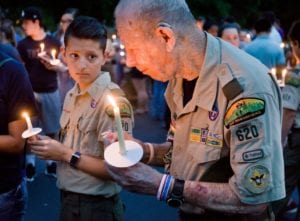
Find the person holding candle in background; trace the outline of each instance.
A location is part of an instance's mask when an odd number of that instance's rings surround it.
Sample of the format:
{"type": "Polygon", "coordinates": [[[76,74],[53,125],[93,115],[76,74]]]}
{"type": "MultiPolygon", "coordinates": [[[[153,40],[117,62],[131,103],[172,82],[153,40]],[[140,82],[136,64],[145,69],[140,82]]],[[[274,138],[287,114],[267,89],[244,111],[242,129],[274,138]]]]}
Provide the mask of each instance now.
{"type": "Polygon", "coordinates": [[[27,203],[27,194],[26,183],[23,176],[24,170],[24,160],[25,140],[21,138],[22,132],[26,130],[26,123],[22,116],[23,111],[25,111],[32,116],[36,115],[37,112],[32,88],[26,71],[23,65],[18,61],[0,52],[0,220],[11,221],[21,221],[23,220],[27,203]]]}
{"type": "MultiPolygon", "coordinates": [[[[57,135],[59,128],[59,118],[61,111],[61,103],[58,90],[57,73],[44,63],[42,59],[39,55],[43,50],[46,54],[50,54],[52,48],[58,52],[60,48],[60,42],[50,35],[46,34],[41,11],[37,8],[33,7],[29,7],[22,10],[20,18],[22,27],[27,36],[17,44],[17,48],[28,72],[33,89],[39,112],[38,119],[39,125],[42,129],[44,134],[53,138],[57,135]]],[[[35,174],[35,160],[34,155],[28,153],[26,163],[26,175],[28,181],[33,181],[35,174]]],[[[56,170],[56,163],[53,161],[47,161],[46,164],[47,164],[45,174],[55,176],[56,170]]]]}
{"type": "Polygon", "coordinates": [[[108,171],[115,181],[127,189],[136,192],[156,196],[159,201],[165,201],[171,206],[178,208],[181,221],[213,221],[220,220],[225,221],[275,220],[270,207],[271,202],[285,197],[283,159],[281,145],[281,122],[282,118],[280,89],[268,73],[268,69],[256,59],[239,49],[199,29],[185,0],[120,0],[115,10],[116,24],[119,36],[126,49],[126,65],[135,68],[157,80],[169,81],[165,96],[171,112],[171,128],[167,142],[160,144],[139,143],[145,148],[143,162],[154,165],[165,165],[167,170],[164,174],[141,162],[128,168],[118,168],[106,163],[108,171]]]}
{"type": "MultiPolygon", "coordinates": [[[[293,54],[296,58],[297,64],[294,68],[288,70],[285,79],[285,84],[282,89],[283,105],[283,115],[282,138],[282,145],[284,148],[285,176],[286,192],[286,196],[283,200],[273,203],[273,207],[277,214],[277,220],[281,220],[284,215],[285,206],[289,200],[295,188],[298,187],[298,192],[300,185],[300,115],[300,20],[293,23],[288,33],[288,37],[291,43],[292,50],[293,54]]],[[[299,204],[298,206],[297,219],[295,220],[300,221],[300,215],[299,204]]]]}
{"type": "Polygon", "coordinates": [[[81,220],[97,220],[113,221],[114,220],[122,220],[123,215],[123,206],[118,194],[122,188],[112,181],[105,168],[104,159],[104,132],[111,130],[114,124],[114,106],[109,102],[108,95],[112,95],[119,109],[124,132],[132,133],[133,116],[132,107],[121,90],[116,84],[112,83],[108,72],[102,72],[101,68],[105,62],[107,54],[106,48],[107,32],[103,25],[94,18],[88,17],[77,17],[69,26],[65,34],[65,47],[62,52],[63,58],[68,67],[70,74],[76,83],[72,89],[67,93],[60,122],[61,127],[60,138],[60,142],[46,137],[40,137],[40,140],[28,142],[32,147],[32,152],[42,159],[50,159],[58,161],[57,173],[57,185],[61,192],[61,211],[60,220],[66,221],[81,220]]]}

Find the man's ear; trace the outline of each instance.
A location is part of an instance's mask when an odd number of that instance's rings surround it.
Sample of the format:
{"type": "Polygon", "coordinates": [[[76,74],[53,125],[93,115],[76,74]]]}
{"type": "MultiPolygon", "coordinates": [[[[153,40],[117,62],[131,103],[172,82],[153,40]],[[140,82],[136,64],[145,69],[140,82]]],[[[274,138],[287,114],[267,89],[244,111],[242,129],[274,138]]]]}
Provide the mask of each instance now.
{"type": "Polygon", "coordinates": [[[160,23],[156,28],[155,32],[156,36],[160,38],[162,42],[163,41],[166,45],[166,48],[168,52],[171,52],[173,49],[175,45],[176,40],[175,37],[174,33],[170,25],[164,23],[160,23]]]}

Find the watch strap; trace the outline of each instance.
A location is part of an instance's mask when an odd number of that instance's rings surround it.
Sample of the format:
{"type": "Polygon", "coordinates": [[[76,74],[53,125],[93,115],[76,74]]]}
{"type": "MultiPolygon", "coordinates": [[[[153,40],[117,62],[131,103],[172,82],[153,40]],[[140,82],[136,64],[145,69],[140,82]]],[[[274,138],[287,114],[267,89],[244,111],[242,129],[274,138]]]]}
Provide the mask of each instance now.
{"type": "Polygon", "coordinates": [[[77,151],[78,152],[74,152],[72,155],[69,163],[71,167],[76,168],[77,168],[77,165],[79,160],[81,156],[81,153],[77,151]]]}

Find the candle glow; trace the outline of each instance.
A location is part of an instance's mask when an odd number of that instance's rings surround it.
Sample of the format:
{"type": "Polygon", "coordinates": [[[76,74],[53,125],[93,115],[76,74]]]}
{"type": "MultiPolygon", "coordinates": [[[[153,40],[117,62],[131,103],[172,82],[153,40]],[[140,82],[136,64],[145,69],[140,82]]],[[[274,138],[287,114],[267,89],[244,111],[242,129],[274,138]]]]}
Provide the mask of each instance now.
{"type": "Polygon", "coordinates": [[[23,112],[22,115],[25,119],[27,124],[27,126],[29,130],[32,129],[32,124],[29,116],[27,112],[23,112]]]}
{"type": "Polygon", "coordinates": [[[40,44],[40,50],[41,48],[40,53],[43,53],[45,48],[45,44],[43,43],[40,44]]]}
{"type": "Polygon", "coordinates": [[[122,127],[120,113],[119,108],[116,103],[113,97],[109,95],[108,94],[108,99],[113,106],[114,114],[115,121],[116,125],[117,132],[119,145],[119,151],[121,155],[126,155],[126,151],[124,139],[122,127]]]}

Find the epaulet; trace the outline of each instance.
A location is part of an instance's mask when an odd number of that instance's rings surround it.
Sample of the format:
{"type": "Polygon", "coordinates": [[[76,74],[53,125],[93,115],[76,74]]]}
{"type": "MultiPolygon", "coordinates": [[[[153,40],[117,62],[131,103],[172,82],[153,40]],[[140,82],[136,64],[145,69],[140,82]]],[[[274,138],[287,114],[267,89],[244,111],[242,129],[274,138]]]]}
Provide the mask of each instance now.
{"type": "Polygon", "coordinates": [[[233,78],[232,80],[225,85],[224,85],[222,89],[224,94],[227,99],[227,100],[231,100],[233,99],[243,92],[243,88],[242,87],[236,78],[233,78]]]}
{"type": "MultiPolygon", "coordinates": [[[[119,107],[120,110],[120,114],[122,118],[132,118],[133,120],[133,110],[130,103],[126,97],[124,91],[119,88],[109,88],[110,92],[111,95],[116,98],[116,102],[119,107]]],[[[106,113],[107,113],[109,117],[114,117],[113,111],[113,107],[110,105],[106,107],[106,113]]]]}

